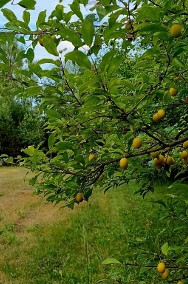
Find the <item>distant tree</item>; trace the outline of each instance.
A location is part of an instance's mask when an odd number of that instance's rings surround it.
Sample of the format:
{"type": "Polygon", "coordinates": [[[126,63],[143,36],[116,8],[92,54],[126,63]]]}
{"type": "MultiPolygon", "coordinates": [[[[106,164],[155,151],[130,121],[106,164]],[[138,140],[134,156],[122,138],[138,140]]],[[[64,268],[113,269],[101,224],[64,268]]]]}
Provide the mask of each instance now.
{"type": "Polygon", "coordinates": [[[27,72],[28,64],[27,58],[23,58],[19,55],[24,53],[23,47],[14,40],[13,42],[7,37],[1,46],[0,66],[2,67],[0,71],[0,106],[1,104],[0,113],[0,154],[6,154],[15,157],[19,154],[21,154],[21,149],[29,145],[33,145],[37,146],[41,141],[45,140],[45,135],[44,124],[45,122],[44,115],[39,111],[37,99],[30,97],[31,98],[24,97],[24,89],[30,85],[28,83],[23,81],[21,74],[17,75],[17,71],[27,72]]]}
{"type": "Polygon", "coordinates": [[[8,100],[1,97],[0,100],[1,109],[0,110],[0,154],[7,154],[15,157],[21,153],[22,148],[26,147],[29,145],[33,145],[36,147],[41,141],[45,141],[45,131],[44,127],[45,121],[44,117],[42,117],[39,111],[37,106],[34,107],[23,101],[18,101],[14,98],[8,100]]]}

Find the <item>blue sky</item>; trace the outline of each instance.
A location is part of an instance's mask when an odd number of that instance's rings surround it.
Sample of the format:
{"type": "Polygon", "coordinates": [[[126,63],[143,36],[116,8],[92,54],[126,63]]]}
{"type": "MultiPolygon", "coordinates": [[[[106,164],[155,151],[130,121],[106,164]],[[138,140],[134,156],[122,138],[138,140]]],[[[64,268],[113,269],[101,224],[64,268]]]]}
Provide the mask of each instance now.
{"type": "MultiPolygon", "coordinates": [[[[35,10],[31,10],[29,11],[31,15],[31,26],[33,25],[34,27],[34,24],[36,21],[40,12],[41,11],[46,10],[48,15],[51,13],[59,2],[59,0],[46,0],[48,1],[42,0],[36,0],[35,10]],[[43,2],[47,2],[47,6],[46,3],[43,2]]],[[[22,14],[24,10],[23,8],[18,5],[9,3],[2,8],[7,8],[13,11],[16,15],[18,19],[22,19],[22,14]]],[[[83,14],[87,14],[89,12],[89,8],[97,2],[97,0],[89,0],[89,3],[86,8],[82,5],[81,4],[81,9],[83,13],[83,14]]],[[[60,4],[64,6],[65,7],[65,11],[68,11],[69,9],[69,4],[73,3],[72,2],[72,0],[62,0],[62,1],[60,4]]],[[[6,21],[6,20],[3,16],[2,12],[0,10],[0,27],[1,29],[6,21]]],[[[17,1],[15,0],[14,3],[19,2],[18,0],[17,1]]]]}
{"type": "MultiPolygon", "coordinates": [[[[36,0],[35,10],[30,10],[31,16],[31,22],[35,22],[40,11],[47,10],[47,14],[49,15],[50,13],[55,7],[59,2],[59,0],[46,0],[48,1],[42,0],[36,0]]],[[[13,11],[20,20],[24,9],[18,5],[14,5],[10,3],[6,5],[5,4],[4,8],[7,8],[13,11]]],[[[73,1],[69,0],[63,0],[61,4],[68,8],[68,4],[69,4],[73,1]]],[[[2,25],[5,21],[1,12],[0,13],[0,26],[2,26],[2,25]]],[[[14,1],[14,3],[18,2],[20,1],[14,1]]]]}
{"type": "MultiPolygon", "coordinates": [[[[50,14],[54,9],[57,4],[59,4],[59,0],[36,0],[36,3],[35,10],[30,10],[31,18],[30,27],[34,29],[36,21],[40,12],[40,11],[47,10],[47,15],[51,15],[50,14]]],[[[53,56],[48,53],[45,49],[38,44],[35,49],[35,59],[38,60],[42,58],[54,58],[53,56]]],[[[7,4],[4,8],[7,8],[14,12],[18,19],[22,19],[22,14],[24,10],[23,8],[18,5],[7,4]]],[[[67,51],[69,51],[73,49],[73,48],[72,44],[68,42],[65,42],[60,45],[59,49],[62,49],[67,48],[67,51]]],[[[71,5],[72,0],[62,0],[61,5],[65,6],[65,8],[68,12],[69,6],[70,3],[71,5]]],[[[6,22],[6,20],[3,16],[2,12],[0,10],[0,28],[4,28],[3,27],[6,22]]],[[[82,12],[86,14],[89,12],[88,8],[86,8],[82,7],[82,12]]],[[[96,0],[89,0],[90,4],[95,4],[96,0]]],[[[20,1],[14,1],[14,3],[18,3],[20,1]]]]}
{"type": "MultiPolygon", "coordinates": [[[[35,27],[35,23],[38,17],[38,13],[39,15],[40,11],[47,10],[47,14],[48,16],[59,2],[59,0],[50,0],[46,1],[42,0],[37,0],[36,7],[35,5],[36,9],[35,10],[31,10],[29,11],[31,15],[30,27],[33,28],[35,27]],[[46,2],[48,2],[47,6],[46,3],[46,2]]],[[[44,48],[39,45],[37,45],[35,49],[35,59],[38,60],[42,58],[53,58],[44,48]]],[[[22,19],[22,14],[24,10],[23,8],[18,5],[7,4],[7,5],[2,8],[7,8],[14,12],[18,19],[22,19]]],[[[3,16],[2,12],[0,12],[0,28],[4,28],[3,27],[6,22],[6,20],[3,16]]],[[[68,4],[70,4],[70,0],[63,0],[63,2],[62,4],[68,7],[68,4]]]]}

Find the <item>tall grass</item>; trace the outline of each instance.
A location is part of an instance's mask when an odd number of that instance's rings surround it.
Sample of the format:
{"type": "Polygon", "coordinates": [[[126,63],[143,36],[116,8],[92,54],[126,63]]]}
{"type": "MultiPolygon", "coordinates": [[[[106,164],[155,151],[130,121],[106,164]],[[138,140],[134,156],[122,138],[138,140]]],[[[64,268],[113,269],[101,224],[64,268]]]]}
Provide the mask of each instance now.
{"type": "MultiPolygon", "coordinates": [[[[49,223],[40,224],[34,224],[26,229],[28,234],[24,240],[25,232],[23,232],[23,239],[14,227],[11,233],[15,235],[16,241],[3,244],[13,251],[10,257],[0,264],[0,269],[3,273],[6,281],[1,283],[28,284],[53,284],[57,283],[68,284],[77,284],[118,283],[117,281],[124,281],[119,283],[134,283],[127,281],[127,268],[123,266],[106,266],[102,265],[102,261],[109,257],[116,258],[123,262],[128,262],[147,263],[152,261],[154,265],[158,262],[162,245],[171,238],[173,240],[177,239],[172,230],[169,230],[160,205],[151,203],[152,198],[163,197],[165,192],[170,190],[166,188],[160,188],[154,194],[150,194],[144,201],[139,195],[134,195],[135,185],[130,185],[116,190],[112,190],[105,194],[96,190],[88,203],[77,206],[73,212],[60,209],[59,213],[62,217],[51,219],[49,223]]],[[[136,279],[139,272],[137,268],[130,268],[132,271],[132,277],[136,279]]],[[[4,242],[2,236],[0,236],[0,243],[4,242]]]]}

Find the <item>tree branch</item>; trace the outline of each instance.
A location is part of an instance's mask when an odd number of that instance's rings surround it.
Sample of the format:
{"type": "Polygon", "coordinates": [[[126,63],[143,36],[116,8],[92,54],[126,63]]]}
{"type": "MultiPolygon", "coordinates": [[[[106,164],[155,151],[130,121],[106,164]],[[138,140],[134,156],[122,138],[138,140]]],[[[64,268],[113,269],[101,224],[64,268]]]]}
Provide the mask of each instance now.
{"type": "Polygon", "coordinates": [[[188,127],[184,129],[183,129],[180,131],[179,132],[175,137],[175,139],[178,139],[184,132],[188,131],[188,127]]]}
{"type": "Polygon", "coordinates": [[[155,85],[154,86],[150,86],[149,90],[148,91],[144,97],[139,100],[127,114],[128,117],[136,108],[137,108],[139,104],[145,100],[151,93],[151,92],[159,87],[163,81],[167,74],[170,64],[171,60],[170,56],[167,51],[166,47],[164,44],[165,48],[165,52],[166,50],[168,60],[167,61],[167,65],[165,71],[162,75],[160,74],[159,78],[159,82],[155,85]]]}
{"type": "MultiPolygon", "coordinates": [[[[183,15],[187,16],[188,14],[188,13],[183,12],[179,14],[179,13],[172,10],[167,9],[169,10],[166,11],[175,15],[180,14],[178,15],[183,15]]],[[[163,7],[152,0],[149,0],[149,2],[158,7],[163,8],[163,7]]]]}
{"type": "Polygon", "coordinates": [[[61,69],[64,77],[65,82],[68,88],[72,94],[75,99],[76,99],[77,103],[81,106],[82,104],[81,103],[76,96],[75,97],[74,91],[69,84],[68,80],[67,80],[63,65],[62,65],[61,69]]]}
{"type": "MultiPolygon", "coordinates": [[[[162,146],[151,149],[151,147],[145,150],[135,153],[128,153],[124,155],[124,157],[128,158],[132,158],[140,156],[147,155],[151,153],[151,151],[154,152],[158,152],[162,150],[167,147],[167,146],[171,148],[180,144],[183,144],[187,139],[188,141],[188,137],[185,137],[181,139],[177,141],[177,140],[169,144],[165,144],[162,146]]],[[[106,162],[101,163],[94,171],[90,173],[90,174],[99,172],[102,168],[103,171],[105,167],[111,164],[119,162],[122,157],[122,156],[117,158],[116,158],[106,162]]],[[[95,182],[97,180],[96,178],[95,182]]]]}

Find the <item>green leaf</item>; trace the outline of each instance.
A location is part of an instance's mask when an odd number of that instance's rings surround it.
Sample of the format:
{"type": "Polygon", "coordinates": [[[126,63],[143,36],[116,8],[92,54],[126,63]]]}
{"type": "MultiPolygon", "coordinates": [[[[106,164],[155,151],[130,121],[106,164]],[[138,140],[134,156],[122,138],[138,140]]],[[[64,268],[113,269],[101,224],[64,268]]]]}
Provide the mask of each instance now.
{"type": "Polygon", "coordinates": [[[44,64],[51,64],[55,65],[59,67],[61,66],[61,64],[60,60],[55,60],[48,58],[46,59],[42,59],[37,62],[37,64],[41,65],[44,64]]]}
{"type": "Polygon", "coordinates": [[[11,20],[10,22],[6,23],[6,27],[9,29],[14,30],[16,30],[17,34],[20,32],[20,33],[24,33],[30,31],[30,29],[28,25],[25,24],[27,23],[17,20],[11,20]]]}
{"type": "Polygon", "coordinates": [[[90,187],[85,187],[84,190],[84,197],[86,201],[88,201],[90,196],[91,196],[93,189],[90,187]]]}
{"type": "Polygon", "coordinates": [[[64,6],[59,4],[57,5],[56,5],[55,9],[50,16],[51,18],[56,17],[58,21],[59,19],[59,21],[63,20],[65,15],[64,10],[64,6]]]}
{"type": "Polygon", "coordinates": [[[55,56],[58,56],[57,47],[54,41],[50,35],[45,35],[43,38],[44,46],[47,51],[51,54],[55,56]]]}
{"type": "Polygon", "coordinates": [[[29,12],[25,10],[23,13],[23,19],[27,26],[29,24],[30,20],[30,13],[29,12]]]}
{"type": "Polygon", "coordinates": [[[94,33],[94,31],[95,33],[93,24],[89,19],[85,19],[82,23],[82,27],[81,30],[82,36],[85,42],[88,46],[92,46],[91,45],[93,41],[94,33]]]}
{"type": "Polygon", "coordinates": [[[24,153],[30,156],[33,156],[35,151],[35,148],[32,146],[28,146],[28,148],[22,150],[24,153]]]}
{"type": "Polygon", "coordinates": [[[169,245],[168,247],[168,242],[167,242],[164,244],[163,245],[161,248],[162,253],[167,256],[168,255],[169,245]]]}
{"type": "Polygon", "coordinates": [[[112,76],[113,73],[116,72],[120,65],[122,61],[122,56],[120,55],[118,56],[116,56],[112,58],[108,71],[108,76],[112,76]]]}
{"type": "Polygon", "coordinates": [[[87,5],[89,0],[80,0],[79,2],[85,6],[87,5]]]}
{"type": "Polygon", "coordinates": [[[6,64],[10,61],[8,60],[6,52],[0,47],[0,57],[2,61],[6,64]]]}
{"type": "Polygon", "coordinates": [[[0,157],[3,158],[8,158],[8,155],[6,154],[1,154],[0,157]]]}
{"type": "Polygon", "coordinates": [[[46,110],[46,114],[50,117],[54,117],[58,119],[61,119],[61,115],[56,111],[52,109],[48,109],[50,110],[46,110]]]}
{"type": "Polygon", "coordinates": [[[160,19],[159,15],[160,17],[161,8],[157,7],[147,6],[146,5],[144,6],[138,10],[138,12],[140,15],[140,17],[145,18],[147,14],[147,19],[152,21],[155,20],[155,21],[160,20],[160,19]]]}
{"type": "Polygon", "coordinates": [[[48,146],[50,150],[54,145],[56,138],[54,137],[56,137],[55,133],[52,133],[48,138],[48,146]]]}
{"type": "Polygon", "coordinates": [[[20,43],[24,44],[26,43],[24,36],[21,36],[17,37],[18,42],[22,42],[20,43]]]}
{"type": "Polygon", "coordinates": [[[36,1],[37,0],[20,0],[22,1],[18,2],[18,6],[19,5],[24,8],[30,10],[34,10],[35,9],[36,1]]]}
{"type": "Polygon", "coordinates": [[[22,50],[22,51],[18,53],[17,57],[15,58],[15,62],[19,62],[21,60],[27,57],[27,53],[26,55],[24,50],[22,50]]]}
{"type": "Polygon", "coordinates": [[[11,1],[9,0],[1,0],[0,3],[0,8],[1,8],[9,2],[11,1]]]}
{"type": "Polygon", "coordinates": [[[64,15],[64,20],[66,24],[69,23],[70,20],[73,15],[73,13],[74,12],[70,11],[69,12],[64,14],[63,17],[64,15]]]}
{"type": "Polygon", "coordinates": [[[39,13],[38,18],[36,22],[36,26],[39,27],[40,27],[41,24],[45,23],[46,15],[46,10],[42,11],[39,13]]]}
{"type": "Polygon", "coordinates": [[[111,62],[116,53],[116,51],[114,50],[110,50],[110,51],[106,53],[103,57],[101,62],[99,66],[100,69],[104,71],[102,72],[107,71],[107,69],[108,69],[111,62]]]}
{"type": "Polygon", "coordinates": [[[113,13],[109,16],[109,29],[111,29],[117,22],[117,18],[121,15],[125,14],[125,10],[123,9],[121,9],[113,13]]]}
{"type": "Polygon", "coordinates": [[[56,147],[58,151],[60,151],[68,149],[73,149],[74,147],[74,145],[72,143],[68,142],[61,142],[56,146],[58,147],[56,147]]]}
{"type": "Polygon", "coordinates": [[[34,55],[35,57],[33,49],[31,48],[30,47],[27,51],[27,58],[31,63],[34,59],[34,55]]]}
{"type": "Polygon", "coordinates": [[[15,14],[10,10],[6,8],[2,9],[3,14],[10,22],[18,20],[17,19],[17,18],[15,14]]]}
{"type": "Polygon", "coordinates": [[[108,258],[102,262],[103,265],[116,264],[121,264],[121,262],[120,262],[116,259],[112,258],[108,258]]]}
{"type": "Polygon", "coordinates": [[[173,56],[173,57],[177,57],[179,55],[186,50],[185,49],[184,47],[179,47],[177,48],[176,48],[175,52],[173,56]]]}
{"type": "Polygon", "coordinates": [[[165,1],[164,4],[163,8],[165,12],[172,7],[172,1],[170,0],[169,1],[165,1]]]}
{"type": "Polygon", "coordinates": [[[105,6],[110,5],[111,1],[112,0],[101,0],[101,2],[100,0],[101,4],[105,6]]]}
{"type": "Polygon", "coordinates": [[[124,40],[125,35],[125,31],[118,31],[110,30],[109,28],[109,31],[106,27],[106,30],[104,32],[104,39],[107,44],[109,41],[110,40],[119,39],[123,38],[124,40]]]}
{"type": "Polygon", "coordinates": [[[37,175],[29,180],[29,184],[32,186],[34,186],[37,180],[38,175],[37,175]]]}
{"type": "Polygon", "coordinates": [[[188,184],[182,183],[182,182],[178,180],[176,181],[167,188],[172,189],[176,188],[184,190],[188,190],[188,184]]]}
{"type": "Polygon", "coordinates": [[[13,157],[9,157],[6,161],[6,162],[12,164],[10,163],[14,163],[13,157]]]}
{"type": "Polygon", "coordinates": [[[85,99],[84,105],[88,107],[89,109],[89,106],[93,106],[95,109],[95,106],[99,104],[101,101],[100,97],[95,95],[87,97],[86,101],[85,99]]]}
{"type": "Polygon", "coordinates": [[[169,91],[167,91],[164,93],[163,100],[166,104],[167,103],[171,101],[171,97],[169,95],[169,91]]]}
{"type": "Polygon", "coordinates": [[[69,180],[71,181],[67,181],[66,183],[66,187],[71,189],[75,189],[79,187],[78,186],[76,182],[69,180]]]}
{"type": "Polygon", "coordinates": [[[78,1],[74,1],[71,5],[70,3],[70,7],[74,14],[78,16],[77,17],[83,21],[83,16],[80,10],[80,6],[78,1]]]}
{"type": "Polygon", "coordinates": [[[63,40],[66,40],[72,43],[75,47],[79,47],[83,45],[83,42],[82,41],[76,32],[71,30],[72,29],[69,29],[65,27],[64,26],[60,32],[59,30],[59,35],[61,36],[63,40]]]}
{"type": "Polygon", "coordinates": [[[41,87],[39,86],[29,86],[31,87],[27,87],[27,89],[25,91],[26,93],[31,95],[32,96],[39,95],[41,91],[41,87]]]}
{"type": "Polygon", "coordinates": [[[178,58],[173,58],[173,65],[180,67],[184,67],[184,62],[178,58]]]}
{"type": "Polygon", "coordinates": [[[161,200],[152,200],[151,203],[155,203],[161,205],[165,208],[167,208],[167,206],[165,202],[161,200]]]}
{"type": "Polygon", "coordinates": [[[106,9],[100,5],[100,2],[97,6],[96,4],[95,7],[97,11],[98,17],[99,15],[99,20],[101,21],[108,13],[107,9],[106,9]]]}
{"type": "Polygon", "coordinates": [[[69,159],[68,153],[66,151],[62,154],[63,158],[64,162],[65,160],[65,163],[68,163],[69,159]]]}
{"type": "Polygon", "coordinates": [[[84,67],[88,69],[92,68],[91,67],[91,63],[88,58],[87,55],[86,55],[82,52],[78,50],[73,50],[75,51],[70,52],[65,55],[66,60],[71,60],[73,62],[77,63],[80,67],[84,67]]]}
{"type": "Polygon", "coordinates": [[[159,32],[167,32],[167,28],[163,26],[159,23],[155,24],[144,24],[140,25],[140,27],[139,31],[142,32],[152,32],[150,33],[159,32]]]}

